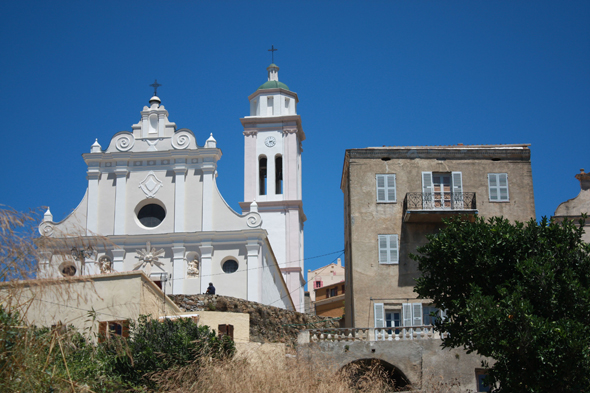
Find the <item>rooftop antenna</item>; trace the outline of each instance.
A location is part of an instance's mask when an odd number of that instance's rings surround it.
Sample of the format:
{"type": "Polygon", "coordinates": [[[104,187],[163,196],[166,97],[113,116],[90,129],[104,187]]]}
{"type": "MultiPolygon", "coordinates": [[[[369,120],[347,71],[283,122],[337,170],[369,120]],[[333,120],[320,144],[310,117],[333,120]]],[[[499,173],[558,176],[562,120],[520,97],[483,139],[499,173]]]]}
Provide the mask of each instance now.
{"type": "Polygon", "coordinates": [[[154,96],[157,96],[157,88],[161,86],[163,86],[157,82],[157,80],[156,78],[154,83],[149,86],[152,86],[154,89],[154,96]]]}
{"type": "Polygon", "coordinates": [[[267,50],[270,51],[271,51],[272,61],[271,61],[274,65],[274,52],[278,50],[279,49],[274,48],[274,45],[271,45],[271,49],[267,50]]]}

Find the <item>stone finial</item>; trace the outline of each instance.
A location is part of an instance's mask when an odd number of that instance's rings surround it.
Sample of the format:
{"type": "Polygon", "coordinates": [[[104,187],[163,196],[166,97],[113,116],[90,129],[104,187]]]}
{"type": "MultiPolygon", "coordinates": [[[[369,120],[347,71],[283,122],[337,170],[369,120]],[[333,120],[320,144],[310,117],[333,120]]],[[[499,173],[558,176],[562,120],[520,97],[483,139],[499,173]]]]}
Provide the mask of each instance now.
{"type": "Polygon", "coordinates": [[[209,138],[207,139],[205,147],[206,146],[208,148],[216,148],[216,140],[213,138],[212,133],[211,133],[209,138]]]}
{"type": "Polygon", "coordinates": [[[48,221],[53,221],[53,216],[51,212],[50,213],[50,208],[48,207],[47,211],[44,213],[43,222],[48,221]]]}
{"type": "Polygon", "coordinates": [[[250,212],[258,212],[258,203],[257,205],[256,201],[253,201],[250,206],[250,212]]]}
{"type": "Polygon", "coordinates": [[[279,67],[275,64],[274,63],[267,67],[268,77],[268,81],[277,81],[279,80],[278,75],[279,67]]]}
{"type": "Polygon", "coordinates": [[[580,185],[582,190],[586,190],[590,189],[590,173],[585,173],[583,168],[580,168],[580,173],[575,175],[576,178],[580,181],[580,185]]]}
{"type": "Polygon", "coordinates": [[[337,258],[337,266],[340,267],[342,266],[341,262],[341,258],[337,258]]]}
{"type": "Polygon", "coordinates": [[[155,95],[153,96],[152,96],[149,102],[150,104],[150,109],[158,109],[159,105],[160,107],[161,100],[155,95]]]}
{"type": "Polygon", "coordinates": [[[96,138],[94,143],[91,146],[91,153],[100,153],[101,151],[101,145],[97,142],[97,138],[96,138]]]}

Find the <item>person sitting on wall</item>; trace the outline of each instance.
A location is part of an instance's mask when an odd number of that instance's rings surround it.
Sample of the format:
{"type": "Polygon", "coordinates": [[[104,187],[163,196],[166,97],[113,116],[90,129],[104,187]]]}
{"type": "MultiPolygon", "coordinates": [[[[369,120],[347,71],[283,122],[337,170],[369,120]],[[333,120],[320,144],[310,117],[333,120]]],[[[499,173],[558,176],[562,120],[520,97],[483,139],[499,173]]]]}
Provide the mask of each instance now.
{"type": "Polygon", "coordinates": [[[216,292],[215,288],[212,283],[209,283],[209,285],[206,291],[206,294],[215,295],[215,290],[216,292]]]}

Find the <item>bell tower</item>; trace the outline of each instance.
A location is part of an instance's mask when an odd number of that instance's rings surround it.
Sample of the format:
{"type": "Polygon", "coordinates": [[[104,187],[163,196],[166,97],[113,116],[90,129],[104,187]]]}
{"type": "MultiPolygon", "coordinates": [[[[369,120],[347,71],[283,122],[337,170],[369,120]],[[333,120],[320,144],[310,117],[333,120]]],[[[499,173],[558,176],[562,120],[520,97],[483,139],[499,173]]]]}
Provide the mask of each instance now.
{"type": "Polygon", "coordinates": [[[251,212],[253,202],[262,218],[262,228],[267,230],[271,245],[292,298],[297,310],[303,312],[304,306],[304,262],[303,229],[305,218],[302,203],[302,173],[301,164],[302,142],[305,138],[300,117],[297,113],[298,96],[279,80],[278,73],[279,67],[273,63],[267,69],[269,79],[248,97],[250,104],[250,115],[240,119],[244,129],[245,162],[244,169],[244,202],[240,203],[243,213],[251,212]]]}

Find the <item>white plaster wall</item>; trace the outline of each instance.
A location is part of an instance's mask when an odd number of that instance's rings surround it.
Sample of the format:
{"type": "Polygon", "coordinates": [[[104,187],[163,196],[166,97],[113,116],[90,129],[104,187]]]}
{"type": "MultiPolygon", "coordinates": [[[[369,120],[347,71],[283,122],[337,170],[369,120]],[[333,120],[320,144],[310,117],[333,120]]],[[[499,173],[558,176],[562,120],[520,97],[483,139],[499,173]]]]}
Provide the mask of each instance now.
{"type": "Polygon", "coordinates": [[[218,190],[215,180],[213,183],[212,197],[213,213],[213,230],[218,231],[223,231],[243,229],[248,229],[248,227],[245,218],[236,213],[225,201],[218,190]]]}
{"type": "Polygon", "coordinates": [[[174,174],[172,170],[168,170],[164,167],[152,167],[148,166],[140,171],[129,172],[127,180],[126,201],[125,205],[126,209],[125,233],[129,235],[160,233],[170,233],[174,232],[174,204],[175,186],[173,182],[174,174]],[[160,225],[154,228],[147,228],[140,224],[137,218],[135,210],[138,204],[144,200],[153,199],[147,197],[140,187],[140,183],[144,180],[150,171],[153,171],[157,178],[162,182],[162,186],[156,194],[154,200],[162,202],[166,211],[166,216],[160,225]]]}
{"type": "Polygon", "coordinates": [[[203,190],[202,183],[202,173],[200,170],[193,167],[189,167],[186,175],[185,196],[185,230],[188,232],[202,231],[202,194],[203,190]]]}
{"type": "Polygon", "coordinates": [[[289,301],[288,291],[283,282],[280,271],[272,261],[272,255],[266,247],[263,247],[263,254],[262,285],[262,296],[261,300],[263,304],[265,304],[287,309],[291,309],[291,305],[289,301]]]}
{"type": "Polygon", "coordinates": [[[286,267],[285,262],[287,262],[286,247],[286,236],[285,232],[286,224],[285,219],[286,219],[284,211],[258,211],[262,218],[262,226],[268,233],[268,237],[274,253],[281,268],[286,267]]]}
{"type": "Polygon", "coordinates": [[[98,184],[98,224],[97,226],[99,235],[110,235],[114,233],[114,222],[115,200],[116,195],[115,190],[115,186],[116,176],[112,171],[110,172],[103,172],[100,177],[98,184]]]}
{"type": "Polygon", "coordinates": [[[222,245],[215,243],[213,253],[211,271],[212,275],[211,280],[216,289],[216,294],[240,298],[247,299],[247,275],[249,274],[246,257],[247,253],[244,244],[232,244],[222,245]],[[222,263],[229,258],[236,260],[239,266],[237,271],[229,274],[222,271],[222,263]]]}

